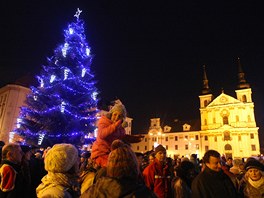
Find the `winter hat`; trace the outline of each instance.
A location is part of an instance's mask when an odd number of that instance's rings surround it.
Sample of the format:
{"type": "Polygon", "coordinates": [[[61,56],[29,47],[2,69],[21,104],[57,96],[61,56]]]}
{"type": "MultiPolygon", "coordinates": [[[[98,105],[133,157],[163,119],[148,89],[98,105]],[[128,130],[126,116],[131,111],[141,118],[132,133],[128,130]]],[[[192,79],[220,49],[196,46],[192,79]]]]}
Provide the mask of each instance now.
{"type": "Polygon", "coordinates": [[[107,176],[117,178],[128,177],[133,179],[138,177],[139,173],[139,168],[135,154],[129,146],[120,140],[114,140],[111,146],[112,150],[110,154],[109,154],[107,166],[107,176]]]}
{"type": "Polygon", "coordinates": [[[155,149],[154,153],[155,151],[155,155],[160,151],[165,152],[166,154],[166,150],[162,145],[158,145],[155,149]]]}
{"type": "Polygon", "coordinates": [[[44,162],[45,164],[45,170],[49,171],[47,172],[61,173],[65,173],[71,169],[74,165],[78,159],[78,150],[71,144],[67,144],[63,143],[61,144],[56,144],[49,150],[45,156],[44,162]]]}
{"type": "Polygon", "coordinates": [[[245,169],[248,170],[251,168],[255,168],[260,170],[263,171],[264,171],[264,165],[262,163],[255,159],[250,159],[245,165],[245,169]]]}
{"type": "Polygon", "coordinates": [[[121,112],[124,118],[125,118],[127,114],[125,106],[124,106],[120,100],[116,100],[114,106],[110,109],[109,113],[112,113],[116,111],[121,112]]]}

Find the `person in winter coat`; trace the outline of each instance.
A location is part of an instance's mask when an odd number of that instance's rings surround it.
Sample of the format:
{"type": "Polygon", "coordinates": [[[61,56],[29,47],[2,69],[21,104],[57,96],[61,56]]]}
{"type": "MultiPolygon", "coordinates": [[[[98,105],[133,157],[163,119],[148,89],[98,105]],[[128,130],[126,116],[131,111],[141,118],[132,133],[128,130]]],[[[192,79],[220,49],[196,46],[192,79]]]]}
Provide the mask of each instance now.
{"type": "Polygon", "coordinates": [[[141,197],[148,198],[156,198],[156,195],[146,187],[143,180],[140,176],[140,172],[138,163],[135,154],[132,150],[129,145],[126,144],[120,140],[115,140],[112,144],[112,151],[108,158],[108,164],[106,168],[106,176],[101,177],[97,180],[95,184],[93,185],[86,191],[81,195],[81,198],[93,198],[97,197],[104,198],[118,198],[122,197],[131,198],[137,198],[141,197]]]}
{"type": "Polygon", "coordinates": [[[0,167],[0,179],[1,177],[0,186],[0,197],[3,198],[7,197],[8,198],[27,197],[27,190],[24,186],[25,180],[21,171],[21,163],[24,152],[21,149],[20,145],[11,143],[8,144],[4,145],[2,149],[2,161],[0,167]]]}
{"type": "Polygon", "coordinates": [[[67,144],[63,143],[61,144],[55,144],[46,154],[44,159],[45,169],[48,173],[41,179],[42,183],[38,186],[36,190],[37,196],[39,198],[53,197],[74,198],[79,197],[80,191],[78,180],[79,165],[80,161],[78,154],[78,150],[71,144],[67,144]]]}
{"type": "Polygon", "coordinates": [[[224,173],[221,167],[221,162],[220,155],[217,151],[213,150],[209,150],[204,154],[203,161],[205,165],[203,171],[200,172],[195,178],[192,183],[191,189],[192,191],[192,197],[195,198],[224,198],[222,197],[234,198],[238,197],[238,195],[234,185],[229,176],[224,173]]]}
{"type": "Polygon", "coordinates": [[[140,141],[140,136],[139,138],[135,136],[125,134],[125,127],[127,127],[127,122],[125,121],[126,115],[127,114],[125,106],[122,104],[120,100],[116,100],[114,105],[107,114],[102,116],[99,120],[97,126],[98,124],[98,135],[96,140],[93,144],[92,148],[91,157],[96,163],[98,165],[101,167],[106,167],[109,153],[111,152],[111,145],[114,140],[121,139],[125,141],[127,141],[131,143],[140,141]]]}
{"type": "Polygon", "coordinates": [[[144,169],[143,174],[144,179],[145,183],[149,189],[155,192],[159,198],[168,198],[172,197],[172,189],[171,184],[173,173],[174,172],[170,172],[170,168],[166,162],[166,150],[162,145],[158,145],[155,149],[155,157],[154,162],[150,164],[144,169]]]}
{"type": "Polygon", "coordinates": [[[245,166],[246,172],[244,176],[241,180],[239,186],[239,192],[242,197],[251,198],[263,198],[264,196],[264,165],[260,162],[259,161],[254,159],[250,159],[250,160],[246,162],[245,166]]]}

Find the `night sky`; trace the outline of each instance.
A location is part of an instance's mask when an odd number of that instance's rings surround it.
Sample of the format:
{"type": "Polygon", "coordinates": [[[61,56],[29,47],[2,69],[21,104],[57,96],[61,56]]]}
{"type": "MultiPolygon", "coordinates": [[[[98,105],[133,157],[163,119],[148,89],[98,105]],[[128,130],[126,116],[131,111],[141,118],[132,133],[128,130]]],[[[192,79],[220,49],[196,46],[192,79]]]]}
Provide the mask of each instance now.
{"type": "Polygon", "coordinates": [[[97,0],[75,1],[70,2],[51,0],[42,1],[38,0],[32,1],[15,2],[11,1],[1,2],[0,23],[1,27],[0,36],[1,40],[0,49],[0,87],[8,84],[25,75],[36,75],[46,63],[46,58],[53,56],[53,50],[60,44],[64,43],[63,31],[74,18],[75,13],[78,7],[83,11],[80,16],[85,22],[87,40],[94,56],[92,67],[100,94],[100,105],[119,97],[126,107],[129,116],[133,118],[133,133],[147,133],[151,118],[160,117],[163,125],[171,123],[176,119],[181,121],[200,118],[199,113],[199,96],[202,86],[203,65],[206,65],[207,74],[209,85],[213,92],[215,97],[219,95],[223,89],[225,93],[234,97],[238,79],[237,59],[239,56],[247,82],[251,85],[255,107],[257,124],[260,128],[261,139],[264,139],[264,80],[263,76],[264,48],[264,14],[262,1],[241,1],[224,3],[220,1],[208,3],[195,1],[185,1],[111,0],[97,0]]]}

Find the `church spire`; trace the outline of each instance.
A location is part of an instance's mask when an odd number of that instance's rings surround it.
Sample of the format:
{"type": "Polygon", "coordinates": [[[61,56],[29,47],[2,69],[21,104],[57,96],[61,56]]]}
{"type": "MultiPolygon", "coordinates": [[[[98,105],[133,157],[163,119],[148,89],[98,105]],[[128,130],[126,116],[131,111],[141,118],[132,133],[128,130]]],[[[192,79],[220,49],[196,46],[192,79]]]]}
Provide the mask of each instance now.
{"type": "Polygon", "coordinates": [[[238,86],[237,86],[239,89],[250,88],[249,82],[248,84],[245,79],[245,75],[242,69],[241,62],[240,64],[240,59],[238,56],[238,86]]]}
{"type": "Polygon", "coordinates": [[[206,72],[205,65],[203,65],[203,83],[202,94],[207,94],[211,93],[211,91],[209,87],[207,76],[206,72]]]}

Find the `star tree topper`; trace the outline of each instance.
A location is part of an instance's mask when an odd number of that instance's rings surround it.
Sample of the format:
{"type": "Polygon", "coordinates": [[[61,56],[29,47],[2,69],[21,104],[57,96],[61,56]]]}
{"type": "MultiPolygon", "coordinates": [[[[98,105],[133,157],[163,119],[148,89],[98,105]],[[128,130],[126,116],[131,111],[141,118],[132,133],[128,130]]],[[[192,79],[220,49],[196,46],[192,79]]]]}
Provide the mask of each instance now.
{"type": "Polygon", "coordinates": [[[83,11],[78,8],[77,9],[77,10],[77,11],[75,15],[73,16],[76,17],[78,20],[81,13],[83,11]]]}

